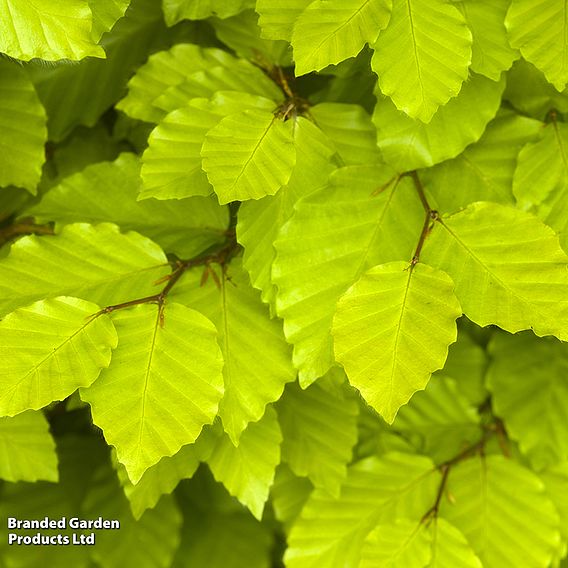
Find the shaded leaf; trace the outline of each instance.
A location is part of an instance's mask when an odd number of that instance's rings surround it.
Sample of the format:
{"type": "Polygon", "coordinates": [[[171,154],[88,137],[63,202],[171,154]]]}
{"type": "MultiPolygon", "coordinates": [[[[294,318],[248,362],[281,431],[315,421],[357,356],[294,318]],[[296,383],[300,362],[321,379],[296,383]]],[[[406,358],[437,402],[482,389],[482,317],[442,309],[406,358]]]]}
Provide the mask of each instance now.
{"type": "Polygon", "coordinates": [[[275,41],[261,38],[261,30],[258,24],[258,15],[252,10],[247,10],[237,15],[224,19],[215,18],[211,22],[219,39],[233,50],[241,57],[263,64],[273,64],[288,68],[292,63],[292,56],[289,44],[283,41],[275,41]]]}
{"type": "Polygon", "coordinates": [[[41,412],[27,411],[12,417],[0,417],[0,478],[12,482],[23,481],[34,482],[40,480],[57,482],[59,477],[57,467],[58,461],[55,449],[55,443],[49,431],[49,424],[41,412]]]}
{"type": "Polygon", "coordinates": [[[313,0],[256,0],[256,10],[259,15],[259,25],[261,29],[261,37],[274,40],[284,40],[291,42],[295,23],[303,11],[313,0]]]}
{"type": "Polygon", "coordinates": [[[289,546],[284,557],[287,568],[334,568],[338,566],[358,566],[363,542],[369,532],[383,520],[399,517],[419,521],[434,501],[440,477],[429,459],[421,456],[391,453],[380,458],[372,457],[358,462],[350,468],[346,479],[342,485],[341,496],[337,499],[320,490],[314,490],[288,536],[289,546]]]}
{"type": "MultiPolygon", "coordinates": [[[[173,564],[172,568],[227,568],[271,568],[271,550],[274,545],[272,535],[268,527],[254,519],[246,509],[234,510],[226,510],[218,508],[209,501],[207,510],[196,508],[193,502],[184,507],[184,524],[182,530],[182,539],[173,564]]],[[[200,489],[193,487],[194,491],[200,489]]]]}
{"type": "Polygon", "coordinates": [[[122,492],[114,471],[108,466],[97,469],[83,505],[83,518],[95,519],[100,516],[106,519],[120,519],[120,530],[119,534],[112,530],[102,530],[96,536],[96,546],[91,549],[92,559],[103,568],[166,568],[170,565],[180,540],[179,530],[181,525],[181,515],[172,496],[165,496],[155,508],[146,512],[137,522],[130,512],[128,501],[122,492]]]}
{"type": "Polygon", "coordinates": [[[423,170],[420,175],[430,199],[436,209],[445,213],[457,211],[476,201],[493,201],[504,204],[513,204],[513,177],[517,163],[517,156],[522,146],[536,136],[543,125],[538,121],[521,116],[510,111],[500,113],[488,126],[479,141],[469,146],[457,157],[423,170]],[[460,190],[454,191],[457,186],[460,190]]]}
{"type": "Polygon", "coordinates": [[[144,65],[140,67],[128,83],[128,94],[116,105],[117,109],[134,118],[156,123],[167,114],[163,110],[155,106],[155,101],[170,87],[182,84],[191,74],[211,68],[229,68],[235,64],[237,60],[225,51],[214,48],[203,48],[193,44],[185,44],[181,43],[174,46],[168,50],[153,54],[144,65]]]}
{"type": "Polygon", "coordinates": [[[162,0],[162,5],[166,22],[170,27],[185,19],[198,20],[209,18],[211,16],[216,15],[221,18],[226,18],[234,15],[246,9],[254,6],[254,0],[162,0]]]}
{"type": "Polygon", "coordinates": [[[228,211],[210,199],[197,197],[176,202],[136,201],[140,183],[140,166],[137,158],[132,154],[122,154],[113,162],[104,162],[89,166],[82,171],[67,178],[41,198],[40,203],[27,210],[25,214],[32,214],[41,224],[52,220],[61,223],[83,222],[94,223],[105,221],[116,223],[124,230],[136,230],[153,239],[167,251],[172,252],[183,258],[191,258],[210,247],[223,241],[228,224],[228,211]]]}
{"type": "MultiPolygon", "coordinates": [[[[82,518],[81,505],[90,486],[95,470],[107,460],[107,448],[97,436],[67,434],[57,440],[57,451],[59,459],[59,483],[40,481],[33,483],[7,483],[3,485],[0,503],[0,514],[3,518],[12,517],[19,519],[58,519],[82,518]]],[[[8,545],[7,531],[4,524],[0,541],[0,556],[7,566],[22,568],[33,568],[47,564],[54,568],[90,568],[91,564],[89,557],[90,546],[34,546],[8,545]]],[[[43,529],[39,532],[46,536],[56,536],[68,537],[71,543],[72,533],[85,534],[91,533],[67,528],[51,530],[43,529]]],[[[38,532],[17,531],[21,536],[27,533],[30,537],[38,532]]]]}
{"type": "Polygon", "coordinates": [[[451,501],[444,496],[441,505],[441,515],[462,531],[486,568],[501,568],[505,565],[512,566],[530,565],[536,567],[546,568],[560,542],[558,530],[559,524],[558,516],[551,502],[546,496],[544,485],[534,473],[518,464],[501,456],[492,455],[469,459],[452,467],[449,475],[446,495],[451,495],[451,501]]]}
{"type": "Polygon", "coordinates": [[[489,122],[494,118],[501,103],[501,96],[505,85],[503,80],[494,82],[480,75],[473,75],[463,86],[458,96],[452,99],[436,113],[427,125],[412,119],[396,109],[393,103],[379,93],[373,116],[373,121],[377,129],[378,145],[385,161],[398,171],[409,171],[417,168],[428,167],[458,155],[470,144],[479,140],[489,122]]]}
{"type": "MultiPolygon", "coordinates": [[[[282,458],[296,475],[308,477],[315,487],[325,489],[334,494],[338,493],[341,482],[346,475],[347,467],[352,457],[352,451],[357,439],[357,423],[358,407],[356,399],[348,395],[345,389],[339,388],[334,382],[336,378],[331,371],[330,376],[326,376],[302,391],[297,383],[289,385],[276,407],[279,421],[283,433],[282,458]]],[[[339,379],[343,379],[343,373],[338,373],[339,379]]]]}
{"type": "Polygon", "coordinates": [[[274,480],[275,470],[280,461],[280,447],[282,440],[282,436],[275,411],[271,408],[267,408],[265,413],[261,420],[250,424],[242,434],[236,448],[227,434],[222,434],[210,457],[206,460],[216,480],[222,483],[230,493],[246,506],[257,519],[261,519],[265,504],[268,498],[270,488],[274,480]]]}
{"type": "Polygon", "coordinates": [[[41,171],[44,160],[44,146],[47,141],[46,114],[40,102],[32,84],[21,67],[12,62],[1,60],[0,65],[0,149],[0,186],[14,185],[23,187],[34,194],[41,175],[41,171]]]}
{"type": "Polygon", "coordinates": [[[366,538],[362,550],[361,568],[381,568],[385,567],[394,568],[425,568],[430,565],[432,554],[432,536],[429,530],[423,525],[404,519],[397,519],[395,523],[388,525],[380,525],[373,529],[366,538]]]}
{"type": "Polygon", "coordinates": [[[508,435],[519,443],[521,451],[528,456],[534,468],[540,470],[547,466],[552,466],[568,458],[568,384],[566,384],[566,371],[568,367],[568,353],[564,344],[552,338],[536,339],[532,333],[524,333],[515,336],[497,335],[490,344],[490,350],[492,361],[488,371],[488,386],[492,393],[492,403],[495,413],[504,420],[508,435]]]}
{"type": "Polygon", "coordinates": [[[291,526],[299,515],[309,496],[314,487],[307,478],[296,476],[286,464],[282,463],[277,468],[273,485],[271,489],[270,499],[274,512],[276,518],[285,525],[287,533],[291,526]]]}
{"type": "Polygon", "coordinates": [[[447,360],[443,370],[438,373],[444,377],[451,377],[455,382],[459,392],[465,396],[470,402],[477,406],[481,405],[487,398],[488,392],[485,386],[485,377],[488,364],[488,357],[484,349],[474,342],[468,333],[463,328],[459,330],[457,341],[449,347],[449,351],[447,360]]]}
{"type": "Polygon", "coordinates": [[[522,113],[544,121],[551,108],[563,113],[568,112],[568,88],[559,93],[546,79],[541,71],[523,59],[515,62],[507,74],[507,85],[504,95],[504,99],[509,102],[522,113]]]}
{"type": "Polygon", "coordinates": [[[362,164],[366,165],[380,161],[380,154],[376,145],[376,132],[368,114],[359,105],[323,102],[310,108],[310,113],[316,124],[334,145],[341,161],[341,165],[355,165],[362,164]]]}
{"type": "Polygon", "coordinates": [[[107,53],[106,59],[88,58],[72,65],[66,64],[48,66],[37,61],[33,61],[25,67],[29,73],[42,103],[47,110],[49,139],[53,141],[62,141],[78,125],[94,126],[105,112],[123,96],[127,83],[136,67],[143,63],[151,51],[162,48],[166,40],[166,27],[163,21],[159,3],[154,0],[133,0],[125,16],[118,21],[110,33],[104,35],[101,42],[107,53]]]}
{"type": "Polygon", "coordinates": [[[202,460],[209,456],[213,448],[214,438],[205,427],[195,443],[183,446],[179,451],[172,456],[165,456],[156,464],[148,469],[136,485],[132,484],[125,467],[116,460],[115,464],[120,482],[124,492],[130,504],[130,508],[135,519],[138,520],[144,513],[148,509],[154,508],[162,496],[173,492],[180,481],[193,476],[202,460]]]}
{"type": "Polygon", "coordinates": [[[413,442],[417,450],[430,456],[438,464],[449,460],[460,453],[465,448],[478,442],[481,437],[480,419],[477,410],[458,389],[458,383],[448,376],[434,376],[430,381],[424,392],[419,392],[415,394],[409,404],[401,408],[392,426],[394,430],[402,433],[405,437],[413,442]]]}

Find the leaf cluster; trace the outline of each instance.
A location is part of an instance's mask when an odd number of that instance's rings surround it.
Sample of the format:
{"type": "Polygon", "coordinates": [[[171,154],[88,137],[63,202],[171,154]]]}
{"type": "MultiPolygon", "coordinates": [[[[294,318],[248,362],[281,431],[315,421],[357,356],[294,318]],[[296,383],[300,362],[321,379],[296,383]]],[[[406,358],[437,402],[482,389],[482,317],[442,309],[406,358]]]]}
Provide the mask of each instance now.
{"type": "Polygon", "coordinates": [[[120,534],[99,533],[96,547],[10,547],[0,541],[0,566],[298,568],[444,568],[561,567],[568,552],[568,193],[568,13],[560,0],[88,0],[6,2],[0,8],[0,202],[0,517],[99,517],[120,519],[120,534]]]}

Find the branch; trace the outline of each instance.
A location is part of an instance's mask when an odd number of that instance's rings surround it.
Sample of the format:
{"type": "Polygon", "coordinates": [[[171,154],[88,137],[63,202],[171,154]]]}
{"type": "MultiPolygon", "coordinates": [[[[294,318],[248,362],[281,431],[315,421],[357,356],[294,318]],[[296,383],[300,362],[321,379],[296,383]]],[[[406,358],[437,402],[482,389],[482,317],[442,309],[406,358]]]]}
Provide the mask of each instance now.
{"type": "MultiPolygon", "coordinates": [[[[93,319],[103,314],[108,314],[118,310],[128,308],[137,305],[149,303],[154,303],[158,304],[160,311],[160,320],[163,326],[163,307],[168,295],[181,278],[186,271],[197,266],[205,266],[208,268],[211,263],[219,264],[225,273],[225,267],[238,251],[239,245],[236,239],[236,236],[233,231],[227,233],[227,239],[223,246],[215,252],[184,261],[177,261],[176,265],[171,273],[165,277],[166,284],[162,290],[158,293],[153,295],[135,299],[113,305],[107,306],[103,308],[93,316],[93,319]]],[[[161,278],[158,283],[164,280],[161,278]]]]}
{"type": "Polygon", "coordinates": [[[438,212],[431,207],[428,201],[421,182],[416,171],[412,171],[410,175],[412,178],[421,202],[425,211],[425,217],[423,226],[415,252],[411,261],[411,270],[419,261],[421,252],[427,237],[430,232],[434,222],[440,218],[438,212]]]}
{"type": "Polygon", "coordinates": [[[33,234],[48,234],[50,235],[54,233],[53,228],[49,225],[39,225],[32,222],[31,219],[24,219],[20,222],[8,225],[0,229],[0,243],[4,243],[18,236],[33,234]]]}
{"type": "Polygon", "coordinates": [[[469,446],[455,456],[439,465],[438,468],[442,474],[435,501],[431,508],[422,517],[421,522],[426,522],[438,516],[439,507],[447,484],[449,473],[452,467],[464,460],[478,453],[483,454],[486,445],[491,436],[496,435],[498,439],[502,451],[505,456],[509,458],[509,452],[505,444],[507,437],[501,420],[497,418],[493,422],[485,427],[481,439],[477,442],[469,446]]]}

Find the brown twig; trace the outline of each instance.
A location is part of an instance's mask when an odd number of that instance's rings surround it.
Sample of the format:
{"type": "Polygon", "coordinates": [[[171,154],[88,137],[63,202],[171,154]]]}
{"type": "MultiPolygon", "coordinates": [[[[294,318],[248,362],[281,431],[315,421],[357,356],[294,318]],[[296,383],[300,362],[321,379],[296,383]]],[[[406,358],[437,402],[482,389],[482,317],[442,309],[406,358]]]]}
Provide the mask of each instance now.
{"type": "Polygon", "coordinates": [[[205,266],[208,271],[211,264],[219,264],[223,269],[223,274],[227,264],[237,251],[239,246],[233,231],[227,231],[227,242],[218,250],[210,254],[201,256],[193,259],[182,261],[177,261],[173,270],[165,279],[161,279],[157,282],[167,281],[165,287],[158,293],[148,296],[131,300],[117,304],[104,307],[92,317],[93,319],[101,315],[111,313],[118,310],[149,303],[155,303],[159,306],[160,314],[160,325],[163,326],[163,308],[168,295],[181,278],[186,271],[197,266],[205,266]]]}
{"type": "Polygon", "coordinates": [[[411,270],[419,261],[421,252],[426,239],[432,228],[434,222],[438,220],[439,216],[438,212],[431,207],[428,201],[422,184],[416,171],[409,173],[413,180],[413,182],[425,211],[425,217],[423,226],[418,243],[411,261],[411,270]]]}

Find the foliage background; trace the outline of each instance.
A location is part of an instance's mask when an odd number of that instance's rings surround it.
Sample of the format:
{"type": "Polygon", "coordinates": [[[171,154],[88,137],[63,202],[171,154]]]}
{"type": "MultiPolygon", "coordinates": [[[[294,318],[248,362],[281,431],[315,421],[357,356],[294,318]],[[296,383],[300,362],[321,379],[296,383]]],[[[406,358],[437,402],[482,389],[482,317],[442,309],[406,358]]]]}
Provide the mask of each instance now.
{"type": "Polygon", "coordinates": [[[568,245],[567,158],[568,11],[562,0],[68,0],[0,3],[0,343],[0,567],[63,566],[216,568],[525,567],[566,566],[568,513],[568,245]],[[120,518],[121,532],[98,532],[96,547],[7,546],[6,517],[33,519],[69,516],[120,518]]]}

